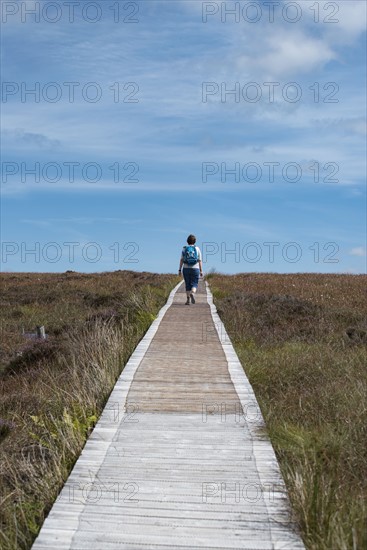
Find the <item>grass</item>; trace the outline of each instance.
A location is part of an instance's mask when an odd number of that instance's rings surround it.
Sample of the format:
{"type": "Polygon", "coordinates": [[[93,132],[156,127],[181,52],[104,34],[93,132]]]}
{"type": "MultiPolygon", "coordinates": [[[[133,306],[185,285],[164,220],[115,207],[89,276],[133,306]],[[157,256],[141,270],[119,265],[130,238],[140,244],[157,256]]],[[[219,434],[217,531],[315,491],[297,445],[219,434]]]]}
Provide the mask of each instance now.
{"type": "MultiPolygon", "coordinates": [[[[245,274],[229,276],[211,273],[208,277],[218,310],[256,394],[288,488],[294,515],[308,550],[359,550],[367,547],[366,523],[367,465],[367,371],[366,276],[297,274],[293,275],[245,274]]],[[[175,276],[125,271],[86,275],[70,272],[59,274],[1,274],[2,312],[0,363],[0,442],[2,458],[0,465],[0,547],[5,550],[28,549],[31,545],[92,430],[125,363],[179,279],[175,276]],[[35,325],[45,325],[48,338],[44,342],[27,341],[20,332],[34,330],[35,325]]]]}
{"type": "Polygon", "coordinates": [[[361,275],[288,274],[242,274],[230,276],[212,274],[208,276],[216,306],[257,397],[288,489],[294,515],[308,550],[360,550],[367,547],[366,511],[367,479],[367,304],[366,298],[367,276],[361,275]]]}
{"type": "Polygon", "coordinates": [[[167,299],[169,293],[178,281],[177,276],[125,271],[111,273],[85,274],[70,272],[59,274],[17,274],[7,273],[1,274],[2,335],[0,386],[0,443],[2,459],[0,465],[0,546],[3,550],[26,549],[30,548],[46,516],[70,472],[99,416],[118,377],[132,352],[167,299]],[[44,325],[49,338],[44,341],[26,341],[20,330],[33,330],[36,325],[44,325]]]}

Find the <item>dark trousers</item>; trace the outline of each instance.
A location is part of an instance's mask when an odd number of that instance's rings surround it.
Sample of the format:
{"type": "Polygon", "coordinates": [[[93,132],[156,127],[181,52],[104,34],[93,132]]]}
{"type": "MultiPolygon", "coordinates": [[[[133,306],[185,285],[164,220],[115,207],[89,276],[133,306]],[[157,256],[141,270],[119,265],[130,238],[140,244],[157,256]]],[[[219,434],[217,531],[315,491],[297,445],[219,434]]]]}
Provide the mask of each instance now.
{"type": "Polygon", "coordinates": [[[198,287],[200,272],[199,268],[185,268],[184,266],[183,271],[183,276],[185,281],[185,285],[186,291],[191,291],[193,287],[194,288],[198,287]]]}

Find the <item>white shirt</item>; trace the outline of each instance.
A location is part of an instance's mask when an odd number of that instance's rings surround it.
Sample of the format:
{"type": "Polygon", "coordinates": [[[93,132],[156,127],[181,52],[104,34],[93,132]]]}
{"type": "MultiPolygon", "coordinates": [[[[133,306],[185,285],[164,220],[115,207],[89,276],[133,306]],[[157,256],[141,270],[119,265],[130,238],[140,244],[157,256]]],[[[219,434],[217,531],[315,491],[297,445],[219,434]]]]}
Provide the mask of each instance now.
{"type": "MultiPolygon", "coordinates": [[[[187,263],[183,262],[183,267],[188,268],[199,268],[199,262],[193,265],[188,265],[187,263]]],[[[201,252],[199,247],[195,245],[198,257],[198,260],[202,260],[201,252]]],[[[195,246],[193,245],[185,245],[182,250],[181,257],[184,258],[184,253],[187,246],[195,246]]]]}

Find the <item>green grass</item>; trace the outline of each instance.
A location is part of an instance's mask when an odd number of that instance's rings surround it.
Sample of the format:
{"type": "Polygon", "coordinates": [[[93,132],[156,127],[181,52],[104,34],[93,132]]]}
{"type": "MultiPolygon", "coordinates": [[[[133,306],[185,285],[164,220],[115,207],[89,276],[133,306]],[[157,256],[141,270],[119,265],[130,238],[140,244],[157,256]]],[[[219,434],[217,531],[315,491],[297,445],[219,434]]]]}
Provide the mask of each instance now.
{"type": "Polygon", "coordinates": [[[167,299],[169,293],[178,281],[177,276],[119,271],[99,274],[2,274],[2,339],[0,389],[0,546],[2,550],[29,549],[35,538],[46,516],[68,476],[100,414],[119,375],[134,349],[167,299]],[[45,325],[48,339],[42,342],[25,341],[20,329],[30,330],[41,324],[45,325]]]}
{"type": "Polygon", "coordinates": [[[307,548],[311,550],[360,550],[367,547],[366,511],[367,481],[367,328],[366,320],[367,308],[365,296],[367,276],[302,274],[290,275],[264,274],[248,274],[229,276],[214,274],[209,277],[216,306],[255,392],[288,489],[294,515],[307,548]]]}
{"type": "MultiPolygon", "coordinates": [[[[213,273],[208,277],[218,310],[256,394],[288,488],[294,514],[308,550],[359,550],[367,547],[366,529],[367,461],[367,374],[366,277],[347,275],[311,275],[242,274],[228,277],[213,273]]],[[[0,547],[5,550],[28,549],[78,457],[87,437],[93,428],[123,367],[178,280],[175,276],[120,271],[100,274],[2,274],[2,309],[0,375],[0,547]],[[44,324],[49,338],[45,342],[26,342],[20,332],[44,324]]]]}

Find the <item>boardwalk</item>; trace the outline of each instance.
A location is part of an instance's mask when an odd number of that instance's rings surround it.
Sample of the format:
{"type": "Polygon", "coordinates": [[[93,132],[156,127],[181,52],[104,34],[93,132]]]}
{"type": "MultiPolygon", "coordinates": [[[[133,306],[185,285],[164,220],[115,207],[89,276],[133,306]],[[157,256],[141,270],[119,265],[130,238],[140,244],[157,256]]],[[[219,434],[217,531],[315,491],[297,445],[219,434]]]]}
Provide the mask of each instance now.
{"type": "Polygon", "coordinates": [[[259,428],[264,424],[254,395],[213,304],[209,288],[201,280],[195,305],[185,306],[184,285],[177,287],[130,359],[113,390],[102,415],[33,545],[33,550],[102,550],[145,549],[164,550],[177,549],[300,550],[304,548],[300,538],[292,529],[288,516],[288,501],[271,444],[259,428]]]}

